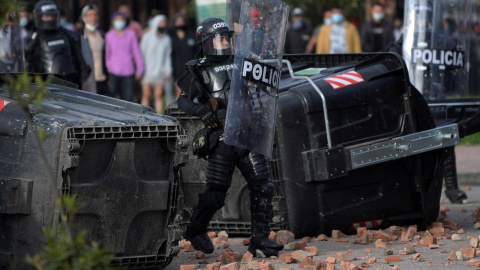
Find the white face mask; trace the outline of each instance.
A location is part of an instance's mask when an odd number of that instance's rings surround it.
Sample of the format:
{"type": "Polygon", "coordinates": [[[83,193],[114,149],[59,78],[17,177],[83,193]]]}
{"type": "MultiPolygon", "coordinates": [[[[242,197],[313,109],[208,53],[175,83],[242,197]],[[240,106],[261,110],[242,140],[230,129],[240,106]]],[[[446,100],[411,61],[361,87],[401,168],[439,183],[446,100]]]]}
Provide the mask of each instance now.
{"type": "Polygon", "coordinates": [[[87,30],[91,31],[95,31],[97,29],[97,25],[92,25],[88,23],[85,23],[85,26],[87,30]]]}

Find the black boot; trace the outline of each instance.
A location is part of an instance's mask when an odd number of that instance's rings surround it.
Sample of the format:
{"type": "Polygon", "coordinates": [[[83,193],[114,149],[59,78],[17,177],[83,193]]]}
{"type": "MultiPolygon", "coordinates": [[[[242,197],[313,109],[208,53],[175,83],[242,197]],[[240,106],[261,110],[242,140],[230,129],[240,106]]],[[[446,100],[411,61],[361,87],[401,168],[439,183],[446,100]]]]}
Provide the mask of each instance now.
{"type": "Polygon", "coordinates": [[[270,234],[270,224],[272,221],[272,198],[274,187],[273,183],[267,182],[261,187],[250,190],[250,206],[251,212],[252,236],[248,250],[251,253],[255,256],[257,256],[257,250],[261,251],[266,257],[274,256],[278,256],[279,251],[283,249],[283,245],[275,241],[268,238],[270,234]]]}
{"type": "Polygon", "coordinates": [[[207,233],[207,228],[209,223],[216,211],[215,209],[210,209],[202,204],[201,199],[194,208],[194,210],[190,222],[186,227],[183,233],[183,237],[187,240],[190,241],[194,248],[207,254],[211,254],[214,250],[214,246],[212,242],[207,233]]]}
{"type": "Polygon", "coordinates": [[[466,194],[463,190],[459,189],[458,184],[456,166],[456,159],[454,149],[454,147],[449,147],[444,150],[446,155],[444,162],[444,172],[445,184],[446,188],[445,193],[450,202],[456,204],[461,204],[465,202],[468,198],[466,194]]]}

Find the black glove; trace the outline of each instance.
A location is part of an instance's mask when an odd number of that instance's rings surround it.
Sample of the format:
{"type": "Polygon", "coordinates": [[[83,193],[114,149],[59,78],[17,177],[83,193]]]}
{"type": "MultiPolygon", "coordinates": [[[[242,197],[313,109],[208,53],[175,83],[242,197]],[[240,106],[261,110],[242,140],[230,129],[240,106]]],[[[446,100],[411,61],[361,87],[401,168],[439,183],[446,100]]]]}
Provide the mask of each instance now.
{"type": "Polygon", "coordinates": [[[203,107],[199,112],[198,115],[206,127],[212,126],[212,125],[218,121],[218,117],[211,109],[207,107],[203,107]]]}

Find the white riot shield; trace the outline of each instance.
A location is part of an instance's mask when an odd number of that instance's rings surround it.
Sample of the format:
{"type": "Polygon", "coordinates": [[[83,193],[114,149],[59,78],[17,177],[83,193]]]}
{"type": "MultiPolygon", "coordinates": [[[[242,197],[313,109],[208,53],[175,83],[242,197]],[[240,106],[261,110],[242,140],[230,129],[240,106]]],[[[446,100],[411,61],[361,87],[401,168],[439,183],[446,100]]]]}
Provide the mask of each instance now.
{"type": "Polygon", "coordinates": [[[427,100],[457,99],[468,97],[468,67],[470,36],[470,16],[472,4],[471,0],[406,0],[405,4],[403,57],[408,67],[411,81],[427,100]]]}
{"type": "Polygon", "coordinates": [[[21,29],[18,25],[12,24],[8,24],[0,27],[0,73],[5,73],[9,72],[13,73],[24,72],[24,51],[23,40],[21,36],[21,29]]]}
{"type": "Polygon", "coordinates": [[[251,150],[264,155],[270,158],[272,154],[277,104],[277,96],[279,85],[286,28],[288,20],[289,8],[285,3],[279,0],[242,0],[238,24],[233,22],[235,32],[235,50],[234,67],[228,101],[228,105],[224,135],[224,142],[231,145],[251,150]]]}

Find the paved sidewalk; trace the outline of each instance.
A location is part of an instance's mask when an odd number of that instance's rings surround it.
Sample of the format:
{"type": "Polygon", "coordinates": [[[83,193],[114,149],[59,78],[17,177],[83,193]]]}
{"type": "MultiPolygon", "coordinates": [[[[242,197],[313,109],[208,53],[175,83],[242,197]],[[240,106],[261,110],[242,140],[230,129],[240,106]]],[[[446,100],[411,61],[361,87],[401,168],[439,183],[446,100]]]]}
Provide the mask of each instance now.
{"type": "Polygon", "coordinates": [[[480,146],[455,146],[458,181],[462,185],[480,185],[480,146]]]}

